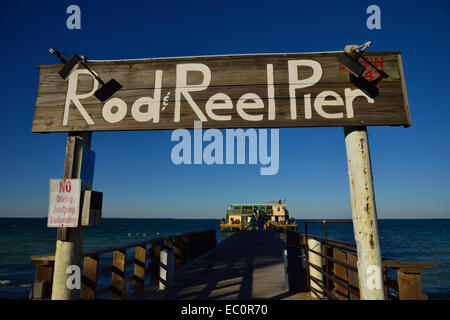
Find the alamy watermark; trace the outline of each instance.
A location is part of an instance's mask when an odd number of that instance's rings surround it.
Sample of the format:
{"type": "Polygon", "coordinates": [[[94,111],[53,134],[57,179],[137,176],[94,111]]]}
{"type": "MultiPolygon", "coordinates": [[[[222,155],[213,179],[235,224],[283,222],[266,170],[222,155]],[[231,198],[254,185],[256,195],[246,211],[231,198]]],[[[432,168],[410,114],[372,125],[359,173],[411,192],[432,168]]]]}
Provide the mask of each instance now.
{"type": "Polygon", "coordinates": [[[378,289],[378,290],[383,288],[383,275],[380,267],[376,265],[369,265],[366,270],[366,285],[368,289],[373,290],[378,289]]]}
{"type": "Polygon", "coordinates": [[[171,157],[172,162],[177,165],[184,164],[202,164],[204,163],[208,165],[217,164],[221,165],[226,164],[231,165],[235,164],[235,158],[237,159],[236,164],[246,164],[246,157],[249,165],[257,165],[259,157],[259,163],[264,166],[260,168],[260,175],[274,175],[278,173],[279,167],[279,129],[260,129],[257,131],[253,128],[244,130],[242,129],[225,129],[225,138],[221,130],[215,129],[208,129],[203,132],[201,121],[194,121],[193,139],[189,130],[183,129],[177,129],[172,132],[171,141],[179,142],[172,148],[171,157]],[[270,155],[269,152],[268,133],[270,134],[270,155]],[[248,157],[247,157],[246,146],[248,144],[248,157]],[[203,142],[209,142],[204,147],[203,142]]]}
{"type": "Polygon", "coordinates": [[[371,5],[367,7],[366,12],[366,13],[371,15],[366,19],[366,25],[369,30],[377,29],[381,29],[381,10],[379,6],[377,5],[371,5]]]}
{"type": "Polygon", "coordinates": [[[74,289],[81,289],[81,271],[79,266],[77,265],[71,265],[67,267],[66,272],[69,275],[66,282],[67,288],[71,290],[74,289]]]}
{"type": "Polygon", "coordinates": [[[77,29],[77,30],[81,29],[81,10],[79,6],[75,5],[71,5],[67,7],[66,12],[66,13],[71,15],[66,19],[66,25],[69,30],[72,30],[77,29]]]}

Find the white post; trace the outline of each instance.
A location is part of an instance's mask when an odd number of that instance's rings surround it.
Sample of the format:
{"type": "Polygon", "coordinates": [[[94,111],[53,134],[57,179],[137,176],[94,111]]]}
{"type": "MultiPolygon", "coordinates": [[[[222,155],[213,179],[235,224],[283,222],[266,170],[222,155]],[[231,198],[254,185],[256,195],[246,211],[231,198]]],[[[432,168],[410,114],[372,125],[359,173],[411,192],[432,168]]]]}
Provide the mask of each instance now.
{"type": "MultiPolygon", "coordinates": [[[[79,298],[80,289],[69,289],[67,285],[67,281],[69,274],[67,274],[67,268],[71,265],[76,265],[81,267],[82,241],[82,226],[74,228],[58,228],[58,236],[55,254],[55,261],[51,300],[71,300],[79,298]]],[[[64,171],[64,179],[75,178],[79,178],[81,171],[81,159],[83,147],[90,147],[92,132],[81,132],[79,133],[70,133],[67,140],[66,155],[64,171]]]]}
{"type": "Polygon", "coordinates": [[[159,289],[162,290],[166,289],[166,288],[170,287],[173,281],[174,269],[174,253],[173,249],[169,249],[165,248],[164,250],[160,252],[160,274],[159,289]]]}
{"type": "Polygon", "coordinates": [[[347,154],[353,223],[358,259],[357,265],[361,300],[385,300],[385,295],[383,282],[382,261],[377,222],[377,217],[370,159],[369,145],[366,127],[345,127],[344,129],[347,154]]]}
{"type": "MultiPolygon", "coordinates": [[[[308,259],[309,263],[315,266],[320,269],[322,269],[322,257],[319,255],[309,251],[308,255],[308,259]]],[[[323,287],[324,285],[323,278],[323,274],[310,265],[309,268],[309,275],[313,277],[318,280],[323,287]]],[[[311,294],[318,295],[319,298],[323,297],[323,291],[321,287],[317,283],[310,279],[310,287],[314,289],[314,291],[311,290],[311,294]]],[[[317,252],[321,253],[321,243],[314,239],[308,239],[308,248],[317,252]]]]}

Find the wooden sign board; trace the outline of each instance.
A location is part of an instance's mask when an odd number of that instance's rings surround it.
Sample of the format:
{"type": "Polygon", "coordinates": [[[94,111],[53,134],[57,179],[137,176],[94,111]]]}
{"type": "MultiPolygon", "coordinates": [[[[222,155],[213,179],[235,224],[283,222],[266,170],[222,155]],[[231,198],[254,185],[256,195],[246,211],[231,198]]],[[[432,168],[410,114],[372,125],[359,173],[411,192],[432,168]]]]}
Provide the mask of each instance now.
{"type": "Polygon", "coordinates": [[[49,200],[48,220],[47,227],[78,227],[80,207],[81,183],[81,179],[50,179],[49,200]]]}
{"type": "MultiPolygon", "coordinates": [[[[102,131],[123,130],[141,130],[194,128],[194,121],[202,120],[202,128],[290,127],[377,125],[402,125],[407,126],[411,124],[400,52],[367,52],[363,55],[375,66],[390,76],[377,84],[378,94],[372,99],[350,82],[349,72],[337,61],[342,52],[323,53],[236,55],[90,62],[89,66],[106,82],[111,79],[117,80],[124,87],[102,104],[92,93],[102,86],[84,69],[78,69],[66,80],[62,80],[58,73],[62,65],[41,65],[37,98],[32,127],[32,132],[102,131]]],[[[364,76],[370,82],[379,76],[374,68],[367,64],[364,76]]]]}

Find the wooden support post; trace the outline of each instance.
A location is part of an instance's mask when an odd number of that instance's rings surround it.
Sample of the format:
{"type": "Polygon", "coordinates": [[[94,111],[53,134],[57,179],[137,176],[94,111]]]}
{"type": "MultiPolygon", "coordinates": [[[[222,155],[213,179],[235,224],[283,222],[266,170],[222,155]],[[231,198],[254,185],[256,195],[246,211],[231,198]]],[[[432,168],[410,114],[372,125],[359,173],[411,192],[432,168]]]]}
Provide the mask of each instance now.
{"type": "Polygon", "coordinates": [[[367,132],[365,127],[345,127],[344,129],[347,154],[353,223],[355,239],[357,247],[358,261],[358,273],[360,289],[360,299],[365,300],[385,300],[385,293],[383,287],[383,279],[381,251],[378,232],[377,217],[372,176],[369,147],[367,132]]]}
{"type": "Polygon", "coordinates": [[[125,280],[125,273],[126,251],[124,250],[115,250],[113,257],[113,265],[111,285],[111,291],[110,300],[122,300],[126,296],[125,289],[126,285],[125,280]]]}
{"type": "Polygon", "coordinates": [[[145,281],[146,259],[146,245],[142,245],[137,247],[136,246],[135,257],[135,266],[133,280],[134,293],[144,293],[145,281]]]}
{"type": "MultiPolygon", "coordinates": [[[[346,267],[343,266],[337,263],[334,263],[334,274],[336,278],[344,282],[344,283],[348,283],[347,271],[346,267]]],[[[344,287],[336,283],[335,282],[335,286],[336,296],[341,299],[348,300],[349,298],[349,290],[344,287]]],[[[335,248],[333,248],[333,257],[338,260],[343,262],[347,262],[346,252],[343,250],[335,248]]]]}
{"type": "Polygon", "coordinates": [[[299,234],[288,229],[287,232],[287,238],[286,242],[287,246],[298,246],[300,241],[300,234],[299,234]]]}
{"type": "MultiPolygon", "coordinates": [[[[322,298],[324,293],[320,286],[324,286],[323,274],[315,268],[323,269],[322,257],[315,253],[308,251],[307,256],[308,254],[308,262],[316,267],[311,266],[307,266],[309,269],[308,276],[310,281],[309,286],[313,292],[318,298],[322,298]],[[321,283],[319,285],[314,281],[321,283]],[[311,279],[312,277],[315,281],[311,279]]],[[[322,254],[322,248],[320,242],[314,239],[308,239],[308,248],[322,254]]]]}
{"type": "Polygon", "coordinates": [[[399,296],[400,300],[426,300],[428,299],[427,295],[423,294],[422,290],[421,281],[421,273],[423,273],[425,268],[433,268],[436,266],[434,264],[423,262],[409,261],[405,261],[387,260],[382,262],[384,267],[397,269],[398,281],[398,286],[399,296]]]}
{"type": "Polygon", "coordinates": [[[383,275],[384,287],[386,300],[390,300],[389,288],[388,283],[389,279],[387,275],[387,268],[385,267],[383,267],[383,275]]]}
{"type": "Polygon", "coordinates": [[[50,299],[51,295],[54,265],[54,261],[55,257],[52,255],[39,255],[37,256],[31,256],[30,259],[31,264],[36,265],[35,277],[34,282],[33,289],[31,290],[30,299],[37,300],[50,299]]]}
{"type": "Polygon", "coordinates": [[[174,252],[175,264],[175,270],[177,270],[181,267],[183,263],[182,250],[182,246],[181,237],[176,237],[174,242],[174,246],[173,248],[174,252]]]}
{"type": "Polygon", "coordinates": [[[82,284],[81,299],[86,300],[96,300],[97,278],[98,266],[98,262],[99,256],[88,256],[84,258],[83,271],[82,284]]]}
{"type": "Polygon", "coordinates": [[[164,249],[160,253],[160,272],[159,289],[163,290],[171,286],[173,281],[174,271],[174,264],[175,264],[174,260],[173,239],[166,239],[164,243],[164,249]]]}
{"type": "Polygon", "coordinates": [[[182,249],[183,261],[183,265],[188,263],[190,261],[189,252],[189,238],[188,236],[184,236],[181,238],[182,244],[182,249]]]}
{"type": "MultiPolygon", "coordinates": [[[[350,285],[356,288],[360,288],[359,287],[358,273],[354,271],[349,269],[348,272],[349,281],[349,285],[350,285]]],[[[353,265],[351,266],[357,267],[357,255],[354,254],[350,252],[348,254],[347,260],[348,258],[348,264],[353,265]]],[[[359,297],[352,292],[350,290],[350,300],[359,300],[359,297]]]]}
{"type": "MultiPolygon", "coordinates": [[[[53,285],[52,290],[52,300],[71,300],[79,298],[79,290],[75,289],[70,290],[67,286],[67,281],[69,274],[66,273],[67,268],[72,265],[81,266],[82,236],[82,226],[75,228],[58,228],[58,238],[56,247],[53,285]]],[[[82,147],[90,148],[92,132],[71,132],[67,138],[66,155],[64,169],[64,179],[79,178],[81,173],[82,147]]]]}
{"type": "Polygon", "coordinates": [[[162,245],[162,243],[156,242],[158,243],[153,243],[150,250],[150,259],[151,259],[149,264],[150,280],[150,284],[153,285],[159,285],[160,262],[160,253],[162,245]]]}
{"type": "Polygon", "coordinates": [[[397,272],[398,277],[399,295],[400,300],[428,300],[428,296],[422,293],[421,278],[421,272],[405,272],[401,269],[398,269],[397,272]]]}

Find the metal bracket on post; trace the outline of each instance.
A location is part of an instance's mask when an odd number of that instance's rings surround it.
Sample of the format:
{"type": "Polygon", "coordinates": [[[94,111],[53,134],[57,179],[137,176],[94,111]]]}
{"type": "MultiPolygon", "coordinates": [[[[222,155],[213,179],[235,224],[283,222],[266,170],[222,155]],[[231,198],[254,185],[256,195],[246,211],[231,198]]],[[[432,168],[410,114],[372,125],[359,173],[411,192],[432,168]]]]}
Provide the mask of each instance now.
{"type": "Polygon", "coordinates": [[[389,77],[389,75],[380,69],[363,56],[362,54],[371,44],[370,40],[362,45],[349,45],[345,46],[344,53],[339,56],[338,59],[350,72],[350,80],[354,85],[367,94],[370,98],[374,98],[379,95],[379,91],[377,85],[381,80],[389,77]],[[377,79],[370,81],[366,79],[363,75],[366,69],[367,65],[370,65],[379,75],[377,79]],[[365,61],[365,66],[359,62],[359,58],[365,61]]]}

